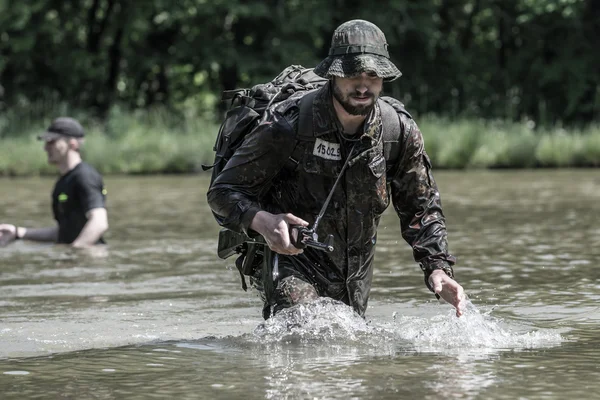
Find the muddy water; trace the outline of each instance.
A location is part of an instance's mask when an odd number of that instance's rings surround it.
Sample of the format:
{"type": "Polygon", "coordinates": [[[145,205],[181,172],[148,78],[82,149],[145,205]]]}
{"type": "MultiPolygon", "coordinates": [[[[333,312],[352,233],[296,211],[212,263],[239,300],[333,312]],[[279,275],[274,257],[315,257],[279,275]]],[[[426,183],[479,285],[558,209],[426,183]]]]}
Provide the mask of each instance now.
{"type": "MultiPolygon", "coordinates": [[[[346,306],[325,300],[283,313],[265,323],[260,316],[261,305],[254,291],[243,292],[232,260],[221,261],[215,256],[217,228],[205,202],[206,177],[108,177],[110,230],[107,248],[76,252],[66,247],[22,242],[0,249],[0,387],[1,399],[71,398],[76,399],[137,399],[160,398],[195,399],[380,399],[415,398],[530,399],[599,398],[600,381],[600,290],[598,266],[600,259],[600,176],[596,170],[548,171],[442,172],[436,173],[448,222],[451,252],[458,257],[457,276],[471,297],[467,314],[458,320],[447,305],[438,303],[424,288],[420,271],[400,236],[397,216],[388,211],[381,222],[374,284],[366,320],[357,318],[346,306]]],[[[50,226],[50,179],[0,179],[0,221],[30,226],[50,226]]]]}

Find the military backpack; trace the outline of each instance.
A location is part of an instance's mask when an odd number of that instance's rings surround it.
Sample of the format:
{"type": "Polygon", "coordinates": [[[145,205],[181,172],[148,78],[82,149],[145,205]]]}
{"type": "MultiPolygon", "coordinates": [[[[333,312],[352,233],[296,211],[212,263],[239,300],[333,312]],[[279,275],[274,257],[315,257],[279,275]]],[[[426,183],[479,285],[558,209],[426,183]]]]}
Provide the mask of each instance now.
{"type": "MultiPolygon", "coordinates": [[[[328,80],[318,76],[314,73],[312,68],[305,68],[299,65],[291,65],[283,70],[279,75],[269,82],[256,85],[250,88],[246,88],[224,91],[221,100],[230,102],[230,106],[220,127],[213,149],[215,153],[214,163],[210,166],[202,165],[202,169],[206,171],[212,168],[211,185],[249,133],[257,126],[265,111],[273,105],[287,99],[295,93],[308,91],[319,88],[326,84],[328,80]]],[[[221,223],[223,218],[213,213],[216,220],[221,223]]]]}

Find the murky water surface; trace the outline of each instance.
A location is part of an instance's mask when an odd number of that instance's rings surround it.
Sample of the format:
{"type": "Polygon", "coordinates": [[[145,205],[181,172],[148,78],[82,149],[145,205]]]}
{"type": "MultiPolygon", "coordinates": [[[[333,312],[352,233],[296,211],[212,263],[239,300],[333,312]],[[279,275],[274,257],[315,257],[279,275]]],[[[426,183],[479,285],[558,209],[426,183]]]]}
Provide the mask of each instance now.
{"type": "MultiPolygon", "coordinates": [[[[600,399],[600,218],[600,173],[594,170],[560,171],[436,172],[448,221],[451,252],[458,257],[457,277],[470,295],[467,315],[457,319],[448,305],[438,303],[424,287],[422,275],[400,233],[398,218],[388,211],[381,222],[374,284],[366,320],[358,318],[345,306],[325,299],[285,312],[264,323],[260,316],[261,305],[254,291],[243,292],[232,259],[224,261],[215,257],[217,228],[205,202],[206,177],[108,177],[110,230],[107,248],[76,252],[66,247],[20,242],[0,250],[0,391],[2,399],[68,398],[79,399],[400,399],[536,399],[600,399]]],[[[32,226],[50,225],[51,179],[0,179],[0,221],[32,226]]]]}

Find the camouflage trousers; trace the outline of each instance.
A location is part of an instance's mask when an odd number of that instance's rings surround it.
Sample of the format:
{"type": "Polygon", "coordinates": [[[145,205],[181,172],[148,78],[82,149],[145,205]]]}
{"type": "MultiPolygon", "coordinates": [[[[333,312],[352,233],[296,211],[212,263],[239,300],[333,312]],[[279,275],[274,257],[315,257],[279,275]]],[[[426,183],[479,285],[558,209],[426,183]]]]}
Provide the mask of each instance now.
{"type": "Polygon", "coordinates": [[[319,293],[313,284],[309,283],[292,265],[284,262],[280,262],[277,254],[274,254],[269,265],[263,265],[262,268],[257,268],[254,273],[250,278],[251,285],[258,291],[262,301],[264,302],[263,317],[267,319],[283,309],[291,307],[297,304],[305,303],[319,298],[319,293]],[[266,283],[264,282],[272,278],[272,282],[266,283]],[[269,283],[273,286],[269,291],[269,283]]]}

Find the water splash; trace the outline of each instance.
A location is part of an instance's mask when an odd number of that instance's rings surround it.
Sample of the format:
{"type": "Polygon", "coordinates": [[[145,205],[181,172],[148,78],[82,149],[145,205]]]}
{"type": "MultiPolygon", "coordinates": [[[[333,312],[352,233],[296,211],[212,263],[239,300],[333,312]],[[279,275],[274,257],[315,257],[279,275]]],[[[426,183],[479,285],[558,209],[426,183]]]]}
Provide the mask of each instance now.
{"type": "Polygon", "coordinates": [[[261,342],[276,342],[301,340],[321,340],[342,339],[346,341],[358,341],[362,337],[375,333],[376,329],[371,326],[350,307],[343,303],[329,298],[320,298],[312,302],[301,304],[283,310],[254,329],[253,337],[261,342]]]}
{"type": "Polygon", "coordinates": [[[491,311],[483,313],[468,300],[466,304],[464,315],[458,319],[452,309],[447,313],[428,316],[398,316],[394,314],[391,321],[382,321],[368,322],[353,311],[351,307],[331,299],[321,298],[313,302],[299,305],[282,311],[275,316],[257,326],[249,338],[251,342],[269,343],[286,342],[333,342],[349,344],[357,342],[364,345],[377,346],[395,344],[401,346],[401,351],[433,352],[450,353],[468,350],[476,352],[491,352],[510,349],[526,349],[557,346],[565,340],[554,330],[537,330],[530,326],[518,325],[513,322],[506,322],[490,315],[491,311]]]}
{"type": "Polygon", "coordinates": [[[457,318],[453,309],[444,315],[436,315],[430,318],[414,317],[395,317],[391,328],[398,338],[410,342],[419,352],[447,352],[464,351],[465,349],[491,351],[514,349],[526,349],[557,346],[564,341],[560,334],[552,330],[535,330],[528,326],[518,325],[503,320],[490,315],[491,311],[483,313],[468,299],[463,317],[457,318]]]}

